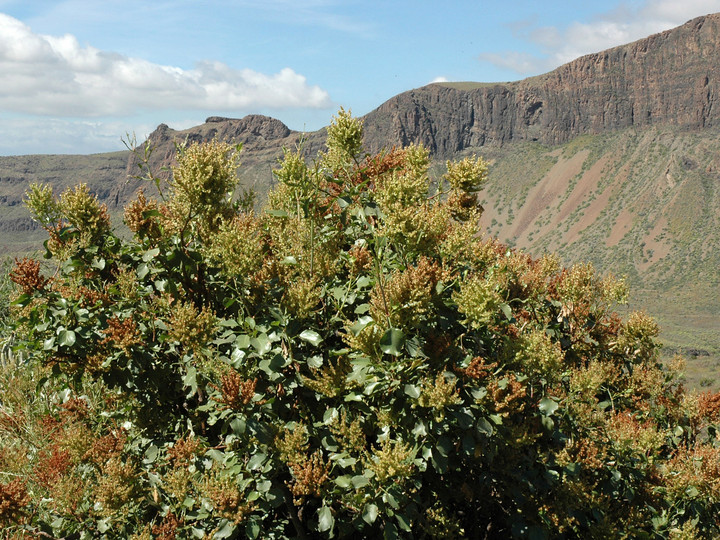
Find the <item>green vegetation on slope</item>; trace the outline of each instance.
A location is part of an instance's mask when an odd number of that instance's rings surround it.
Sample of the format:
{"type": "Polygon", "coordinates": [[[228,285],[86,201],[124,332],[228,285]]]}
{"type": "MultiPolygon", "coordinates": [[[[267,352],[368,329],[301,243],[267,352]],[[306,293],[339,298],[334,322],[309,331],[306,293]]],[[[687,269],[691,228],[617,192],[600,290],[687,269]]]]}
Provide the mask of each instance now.
{"type": "Polygon", "coordinates": [[[583,260],[590,261],[603,271],[626,276],[634,291],[630,299],[632,307],[645,309],[659,319],[663,328],[662,340],[675,350],[703,349],[720,361],[720,251],[720,192],[717,181],[720,176],[720,140],[714,131],[700,135],[666,128],[641,131],[629,130],[603,135],[579,137],[568,144],[550,148],[530,143],[488,154],[492,161],[491,174],[492,179],[484,193],[485,221],[490,233],[532,252],[556,251],[566,265],[583,260]]]}

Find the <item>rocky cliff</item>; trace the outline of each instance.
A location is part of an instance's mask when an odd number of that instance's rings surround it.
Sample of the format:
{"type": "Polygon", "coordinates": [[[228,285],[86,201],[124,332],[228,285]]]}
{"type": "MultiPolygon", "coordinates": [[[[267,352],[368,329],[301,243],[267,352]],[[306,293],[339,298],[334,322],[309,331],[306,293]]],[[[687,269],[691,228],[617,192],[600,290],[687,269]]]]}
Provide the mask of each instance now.
{"type": "Polygon", "coordinates": [[[523,141],[537,141],[548,144],[563,143],[581,134],[594,134],[635,126],[672,125],[693,130],[720,124],[720,71],[717,60],[720,49],[720,13],[694,19],[679,27],[629,44],[579,58],[547,74],[516,82],[497,84],[451,83],[434,84],[398,95],[366,116],[367,141],[373,150],[388,144],[423,143],[437,157],[445,158],[469,148],[523,141]]]}

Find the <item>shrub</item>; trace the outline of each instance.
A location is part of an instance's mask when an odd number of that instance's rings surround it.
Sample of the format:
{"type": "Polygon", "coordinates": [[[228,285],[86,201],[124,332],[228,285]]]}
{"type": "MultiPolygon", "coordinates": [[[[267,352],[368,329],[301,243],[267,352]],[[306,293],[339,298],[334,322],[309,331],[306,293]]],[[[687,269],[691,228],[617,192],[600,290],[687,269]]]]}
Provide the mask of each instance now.
{"type": "Polygon", "coordinates": [[[720,450],[717,444],[718,396],[696,399],[683,393],[675,369],[664,370],[658,362],[657,327],[647,315],[636,312],[623,321],[612,309],[625,293],[623,282],[598,276],[589,264],[562,270],[553,256],[536,259],[480,235],[478,193],[488,171],[482,159],[451,163],[436,195],[429,196],[428,153],[417,146],[371,156],[360,154],[361,123],[342,110],[328,132],[328,149],[309,165],[299,152],[286,151],[268,207],[256,216],[230,200],[236,163],[232,148],[217,143],[189,147],[181,159],[164,202],[139,196],[126,213],[136,237],[121,241],[107,226],[104,211],[83,188],[57,199],[35,186],[28,200],[51,234],[50,255],[60,255],[53,278],[41,278],[25,260],[13,275],[19,286],[14,305],[17,333],[32,356],[33,381],[0,406],[0,462],[8,480],[0,480],[4,501],[0,516],[24,531],[56,536],[147,538],[311,537],[506,538],[715,537],[718,533],[720,450]]]}

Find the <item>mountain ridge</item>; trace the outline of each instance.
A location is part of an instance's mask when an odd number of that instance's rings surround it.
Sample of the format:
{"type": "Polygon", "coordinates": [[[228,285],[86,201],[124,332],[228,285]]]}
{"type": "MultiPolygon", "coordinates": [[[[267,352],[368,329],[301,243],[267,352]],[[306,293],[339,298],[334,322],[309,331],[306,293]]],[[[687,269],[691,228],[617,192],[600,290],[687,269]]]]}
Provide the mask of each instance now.
{"type": "Polygon", "coordinates": [[[473,88],[473,83],[436,83],[397,95],[384,103],[365,117],[371,149],[376,150],[381,141],[393,140],[395,144],[422,143],[441,159],[471,147],[502,145],[511,142],[537,141],[546,144],[561,144],[576,136],[632,127],[669,124],[688,129],[701,129],[717,125],[720,120],[720,71],[713,59],[720,49],[720,14],[711,14],[693,19],[679,27],[604,51],[583,56],[542,75],[509,83],[479,84],[473,88]]]}

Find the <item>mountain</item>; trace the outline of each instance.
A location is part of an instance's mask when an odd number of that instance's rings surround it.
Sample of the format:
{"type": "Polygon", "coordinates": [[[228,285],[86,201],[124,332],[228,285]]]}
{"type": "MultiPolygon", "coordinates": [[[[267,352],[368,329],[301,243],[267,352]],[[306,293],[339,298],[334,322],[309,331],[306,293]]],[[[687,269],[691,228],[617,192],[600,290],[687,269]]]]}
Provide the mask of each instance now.
{"type": "Polygon", "coordinates": [[[366,117],[367,133],[373,147],[392,141],[398,144],[421,142],[438,157],[447,158],[468,148],[532,141],[553,145],[564,143],[582,134],[597,134],[630,127],[640,128],[659,125],[669,125],[696,130],[717,126],[720,121],[720,71],[716,60],[720,45],[720,13],[697,18],[680,27],[629,44],[579,58],[546,74],[516,82],[499,84],[459,83],[439,83],[401,94],[389,100],[366,117]]]}
{"type": "MultiPolygon", "coordinates": [[[[645,307],[659,318],[665,329],[664,339],[675,348],[710,354],[702,360],[716,362],[720,347],[720,170],[720,73],[716,59],[720,56],[720,14],[697,18],[679,27],[638,41],[580,58],[543,75],[510,83],[439,83],[397,95],[364,117],[367,150],[371,151],[412,142],[428,146],[435,161],[434,174],[441,174],[444,160],[476,153],[491,161],[490,180],[483,193],[487,231],[510,243],[533,251],[556,250],[566,263],[590,259],[600,270],[626,274],[633,287],[632,307],[645,307]]],[[[143,182],[129,177],[138,173],[138,155],[128,151],[90,156],[25,156],[0,158],[0,227],[6,252],[24,248],[42,237],[18,203],[29,181],[49,181],[58,187],[85,180],[116,214],[143,182]]],[[[274,182],[271,170],[284,148],[301,144],[309,156],[322,146],[323,130],[303,135],[268,117],[253,115],[240,119],[211,117],[202,125],[178,132],[162,124],[149,136],[151,169],[161,175],[172,162],[176,142],[218,139],[244,143],[241,182],[263,196],[274,182]]],[[[716,367],[708,364],[702,368],[708,373],[716,367]]]]}

